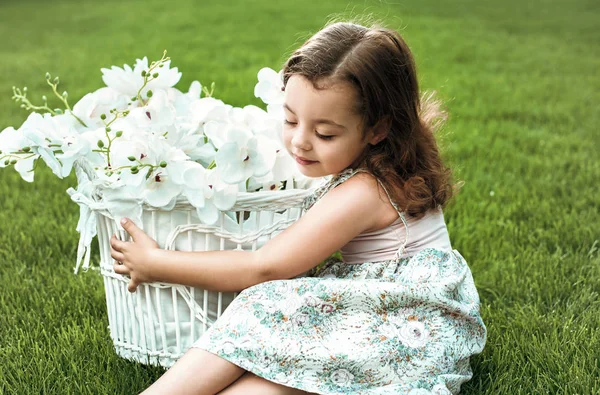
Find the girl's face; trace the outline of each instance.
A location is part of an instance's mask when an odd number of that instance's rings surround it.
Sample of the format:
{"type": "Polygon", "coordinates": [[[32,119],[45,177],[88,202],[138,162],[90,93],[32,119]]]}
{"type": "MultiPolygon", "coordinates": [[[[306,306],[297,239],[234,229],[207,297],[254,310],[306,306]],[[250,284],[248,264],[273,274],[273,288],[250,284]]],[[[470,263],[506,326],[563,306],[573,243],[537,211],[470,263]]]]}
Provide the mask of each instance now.
{"type": "Polygon", "coordinates": [[[288,80],[285,90],[284,108],[285,114],[283,133],[283,140],[288,151],[294,158],[301,173],[309,177],[318,177],[338,173],[353,165],[361,155],[372,137],[370,132],[364,136],[360,116],[354,112],[357,94],[354,87],[349,83],[337,83],[327,85],[325,89],[317,90],[308,79],[299,75],[293,75],[288,80]]]}

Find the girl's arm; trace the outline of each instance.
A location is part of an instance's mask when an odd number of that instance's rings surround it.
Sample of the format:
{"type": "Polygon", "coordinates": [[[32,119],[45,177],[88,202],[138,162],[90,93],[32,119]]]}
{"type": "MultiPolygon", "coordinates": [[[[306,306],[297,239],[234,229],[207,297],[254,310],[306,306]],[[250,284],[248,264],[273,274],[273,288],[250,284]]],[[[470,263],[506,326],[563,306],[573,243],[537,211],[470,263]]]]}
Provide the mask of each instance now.
{"type": "Polygon", "coordinates": [[[133,237],[134,243],[125,243],[112,238],[111,244],[116,252],[113,256],[116,260],[123,261],[125,265],[115,265],[115,272],[130,275],[134,284],[133,289],[141,282],[158,281],[195,286],[210,290],[223,291],[238,291],[259,283],[272,280],[292,278],[311,269],[338,250],[357,235],[375,226],[378,217],[386,209],[378,189],[377,181],[370,175],[361,172],[330,191],[296,222],[266,243],[263,247],[256,251],[210,251],[190,252],[162,250],[157,248],[136,250],[133,244],[146,235],[130,221],[124,227],[133,237]],[[134,281],[136,269],[139,273],[134,281]]]}

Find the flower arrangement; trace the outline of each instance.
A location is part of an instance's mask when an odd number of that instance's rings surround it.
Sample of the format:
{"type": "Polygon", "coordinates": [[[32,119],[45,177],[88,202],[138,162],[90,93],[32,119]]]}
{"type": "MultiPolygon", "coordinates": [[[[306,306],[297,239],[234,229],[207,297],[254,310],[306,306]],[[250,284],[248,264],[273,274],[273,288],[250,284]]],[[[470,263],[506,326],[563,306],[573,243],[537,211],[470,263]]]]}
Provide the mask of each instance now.
{"type": "Polygon", "coordinates": [[[199,217],[207,224],[217,221],[219,211],[228,211],[235,203],[239,193],[278,190],[291,183],[298,188],[307,188],[314,180],[303,178],[286,151],[281,140],[283,89],[282,74],[264,67],[259,72],[254,94],[267,104],[267,110],[251,105],[241,108],[233,107],[213,97],[214,83],[210,89],[194,80],[185,94],[175,87],[182,75],[164,52],[162,58],[149,64],[147,58],[137,59],[135,65],[100,69],[106,86],[84,96],[71,109],[67,92],[59,93],[59,78],[46,73],[46,81],[65,108],[51,108],[46,97],[42,97],[43,105],[35,105],[29,100],[27,88],[13,88],[13,98],[23,109],[33,111],[19,129],[9,127],[0,132],[0,167],[14,167],[25,181],[32,182],[40,157],[58,178],[68,177],[75,167],[78,180],[77,189],[69,188],[67,192],[82,208],[77,230],[81,233],[77,267],[96,233],[94,220],[88,209],[94,202],[101,201],[117,221],[123,216],[139,219],[143,204],[166,210],[172,209],[178,201],[184,199],[194,206],[199,217]]]}

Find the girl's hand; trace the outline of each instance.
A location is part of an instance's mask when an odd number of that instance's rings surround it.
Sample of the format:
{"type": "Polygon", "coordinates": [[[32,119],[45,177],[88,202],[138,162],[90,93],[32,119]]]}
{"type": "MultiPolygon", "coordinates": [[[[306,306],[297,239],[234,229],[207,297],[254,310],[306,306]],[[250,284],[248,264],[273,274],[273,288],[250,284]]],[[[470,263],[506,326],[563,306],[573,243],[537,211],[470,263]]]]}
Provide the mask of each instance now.
{"type": "Polygon", "coordinates": [[[128,286],[128,292],[135,292],[138,285],[142,283],[152,282],[151,271],[152,258],[155,251],[159,249],[158,243],[137,226],[130,220],[124,218],[120,221],[123,227],[131,237],[133,241],[127,242],[118,240],[114,234],[110,239],[111,251],[111,256],[115,261],[113,268],[116,273],[130,276],[131,280],[128,286]]]}

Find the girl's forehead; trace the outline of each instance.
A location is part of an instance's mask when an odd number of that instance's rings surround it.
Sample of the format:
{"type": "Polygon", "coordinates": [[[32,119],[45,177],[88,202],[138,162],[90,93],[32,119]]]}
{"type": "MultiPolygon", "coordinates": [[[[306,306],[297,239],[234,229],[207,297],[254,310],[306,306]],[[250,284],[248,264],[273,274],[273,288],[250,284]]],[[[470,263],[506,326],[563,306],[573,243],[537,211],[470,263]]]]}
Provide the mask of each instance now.
{"type": "Polygon", "coordinates": [[[317,90],[310,80],[300,75],[293,75],[288,79],[285,90],[285,102],[288,108],[295,112],[303,112],[313,114],[331,115],[332,113],[341,114],[354,112],[356,100],[356,89],[349,83],[324,80],[319,81],[317,90]]]}

